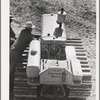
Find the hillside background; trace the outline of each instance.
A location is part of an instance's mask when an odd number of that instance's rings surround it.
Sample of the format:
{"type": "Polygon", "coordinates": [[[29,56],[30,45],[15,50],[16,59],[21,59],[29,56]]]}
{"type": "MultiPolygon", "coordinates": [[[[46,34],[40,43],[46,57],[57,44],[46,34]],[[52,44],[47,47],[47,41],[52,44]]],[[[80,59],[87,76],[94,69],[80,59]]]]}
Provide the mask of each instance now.
{"type": "MultiPolygon", "coordinates": [[[[96,56],[96,0],[10,0],[10,13],[19,21],[20,21],[23,25],[26,21],[31,20],[36,27],[35,30],[36,31],[32,33],[35,34],[41,34],[41,18],[42,14],[47,13],[57,13],[60,8],[63,7],[65,10],[67,14],[66,20],[65,24],[67,37],[75,37],[80,38],[82,39],[84,48],[87,54],[88,60],[90,65],[92,76],[92,91],[91,96],[86,99],[89,100],[96,100],[96,91],[95,87],[96,79],[96,66],[95,62],[96,56]]],[[[16,34],[17,35],[19,34],[22,28],[21,25],[12,23],[12,27],[16,34]]]]}

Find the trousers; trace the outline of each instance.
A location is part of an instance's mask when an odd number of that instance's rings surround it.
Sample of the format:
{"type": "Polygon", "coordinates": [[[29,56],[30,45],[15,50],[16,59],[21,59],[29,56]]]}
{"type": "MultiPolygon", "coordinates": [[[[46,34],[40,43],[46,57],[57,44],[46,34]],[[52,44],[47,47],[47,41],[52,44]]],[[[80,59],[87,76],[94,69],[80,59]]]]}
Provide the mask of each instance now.
{"type": "Polygon", "coordinates": [[[10,91],[11,92],[15,91],[14,90],[14,83],[15,69],[16,67],[18,62],[20,61],[21,57],[21,56],[18,51],[12,50],[10,52],[10,76],[9,74],[10,78],[10,83],[9,81],[10,85],[9,83],[10,91]]]}

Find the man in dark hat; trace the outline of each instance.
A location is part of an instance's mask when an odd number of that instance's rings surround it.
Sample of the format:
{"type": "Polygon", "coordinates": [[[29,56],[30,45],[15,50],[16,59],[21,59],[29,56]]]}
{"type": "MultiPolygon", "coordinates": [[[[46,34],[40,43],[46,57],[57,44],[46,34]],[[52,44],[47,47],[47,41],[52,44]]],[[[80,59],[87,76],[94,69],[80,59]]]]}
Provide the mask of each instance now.
{"type": "Polygon", "coordinates": [[[33,35],[31,33],[33,28],[36,27],[32,24],[33,23],[29,21],[27,22],[26,23],[24,27],[25,29],[22,30],[19,36],[12,46],[11,45],[10,58],[10,98],[14,97],[13,96],[14,82],[14,80],[15,68],[17,64],[21,58],[23,53],[26,48],[30,43],[33,39],[33,35]]]}
{"type": "Polygon", "coordinates": [[[10,17],[10,46],[14,43],[16,38],[15,39],[15,34],[11,27],[11,23],[15,20],[16,20],[11,14],[10,17]]]}

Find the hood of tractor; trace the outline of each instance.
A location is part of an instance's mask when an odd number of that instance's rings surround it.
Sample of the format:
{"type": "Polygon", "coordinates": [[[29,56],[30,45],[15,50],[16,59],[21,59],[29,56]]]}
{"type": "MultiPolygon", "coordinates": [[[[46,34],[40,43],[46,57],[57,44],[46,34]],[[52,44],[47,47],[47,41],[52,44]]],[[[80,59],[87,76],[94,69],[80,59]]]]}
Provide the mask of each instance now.
{"type": "Polygon", "coordinates": [[[40,84],[62,84],[73,85],[77,84],[75,85],[80,85],[82,81],[82,78],[83,74],[80,67],[81,67],[80,64],[79,60],[72,60],[66,61],[68,60],[61,60],[63,61],[59,60],[43,59],[41,61],[41,65],[40,80],[40,84]]]}

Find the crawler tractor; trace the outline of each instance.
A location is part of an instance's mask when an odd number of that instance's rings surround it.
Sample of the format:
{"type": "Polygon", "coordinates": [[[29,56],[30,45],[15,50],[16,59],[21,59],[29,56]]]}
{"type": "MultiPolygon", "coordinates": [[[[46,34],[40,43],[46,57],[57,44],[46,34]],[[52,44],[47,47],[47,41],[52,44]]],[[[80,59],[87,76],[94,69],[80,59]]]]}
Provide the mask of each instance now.
{"type": "Polygon", "coordinates": [[[14,84],[15,82],[14,88],[14,92],[16,99],[17,100],[36,100],[39,98],[37,97],[44,98],[52,98],[52,100],[56,98],[67,98],[66,100],[69,98],[85,98],[89,96],[91,92],[91,75],[90,70],[87,59],[84,49],[82,45],[81,39],[73,38],[67,38],[67,37],[64,24],[66,16],[64,9],[60,9],[62,10],[57,13],[59,14],[43,14],[42,17],[42,34],[40,38],[38,39],[34,39],[26,49],[22,55],[23,60],[17,64],[16,68],[15,77],[14,84]]]}

